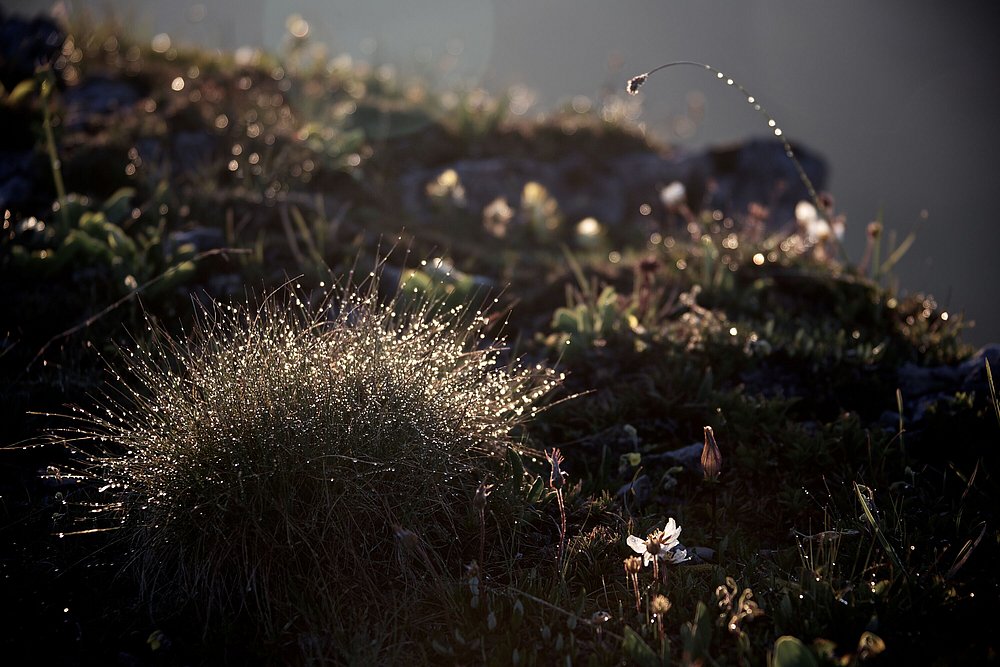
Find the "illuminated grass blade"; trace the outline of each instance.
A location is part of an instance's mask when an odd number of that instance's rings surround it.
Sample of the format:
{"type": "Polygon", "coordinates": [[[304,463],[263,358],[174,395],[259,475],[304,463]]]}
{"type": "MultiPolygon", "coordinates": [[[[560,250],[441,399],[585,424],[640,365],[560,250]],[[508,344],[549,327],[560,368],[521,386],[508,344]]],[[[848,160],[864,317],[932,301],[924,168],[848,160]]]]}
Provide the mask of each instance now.
{"type": "Polygon", "coordinates": [[[998,400],[991,369],[988,359],[985,361],[987,378],[993,407],[999,426],[1000,424],[1000,400],[998,400]]]}
{"type": "MultiPolygon", "coordinates": [[[[862,491],[862,487],[855,481],[854,488],[857,497],[861,504],[865,516],[875,533],[877,538],[892,561],[905,578],[908,578],[908,574],[903,564],[896,551],[882,530],[877,521],[867,499],[862,491]]],[[[871,491],[865,487],[870,492],[871,491]]]]}

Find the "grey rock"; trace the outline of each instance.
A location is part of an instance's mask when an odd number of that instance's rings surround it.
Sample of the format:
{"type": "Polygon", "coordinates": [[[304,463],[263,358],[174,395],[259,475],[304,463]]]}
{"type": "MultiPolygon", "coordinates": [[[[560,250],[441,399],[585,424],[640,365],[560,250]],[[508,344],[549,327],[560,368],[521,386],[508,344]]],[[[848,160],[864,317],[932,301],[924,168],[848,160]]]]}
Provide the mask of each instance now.
{"type": "MultiPolygon", "coordinates": [[[[1000,345],[994,344],[983,347],[968,359],[958,364],[925,367],[912,363],[903,364],[898,371],[898,385],[904,399],[904,422],[911,424],[919,423],[927,413],[928,409],[943,400],[949,400],[959,392],[975,393],[980,396],[989,396],[989,388],[986,371],[987,360],[992,369],[1000,368],[1000,345]]],[[[890,430],[898,429],[898,413],[886,412],[880,419],[880,423],[890,430]]]]}
{"type": "Polygon", "coordinates": [[[664,460],[683,467],[694,472],[701,472],[701,454],[704,444],[697,442],[684,447],[667,452],[665,452],[660,455],[664,460]]]}
{"type": "Polygon", "coordinates": [[[971,391],[984,392],[988,391],[988,382],[986,370],[987,360],[994,375],[994,385],[1000,382],[997,375],[1000,371],[1000,344],[991,344],[980,349],[969,359],[958,366],[957,371],[961,378],[961,386],[963,391],[971,391]]]}
{"type": "Polygon", "coordinates": [[[715,562],[715,550],[707,547],[691,547],[687,549],[689,560],[685,561],[685,564],[702,564],[715,562]]]}
{"type": "Polygon", "coordinates": [[[653,486],[651,481],[647,475],[640,475],[638,478],[625,484],[617,490],[616,497],[620,497],[626,503],[639,507],[643,506],[649,501],[653,486]]]}
{"type": "Polygon", "coordinates": [[[193,245],[196,252],[202,252],[213,249],[225,247],[225,238],[222,230],[208,227],[196,227],[192,229],[169,233],[166,246],[169,253],[174,253],[183,245],[193,245]]]}
{"type": "Polygon", "coordinates": [[[68,88],[64,96],[67,109],[66,125],[69,130],[79,130],[85,128],[91,117],[108,115],[130,108],[140,100],[141,94],[127,81],[101,76],[89,76],[78,85],[68,88]]]}

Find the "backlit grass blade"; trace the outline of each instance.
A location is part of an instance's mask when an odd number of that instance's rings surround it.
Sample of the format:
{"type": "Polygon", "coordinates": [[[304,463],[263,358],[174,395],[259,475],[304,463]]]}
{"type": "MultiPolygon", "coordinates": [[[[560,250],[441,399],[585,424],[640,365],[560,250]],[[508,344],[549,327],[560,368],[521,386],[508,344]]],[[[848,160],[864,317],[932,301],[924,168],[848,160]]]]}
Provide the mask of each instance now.
{"type": "Polygon", "coordinates": [[[908,578],[908,574],[903,564],[896,551],[884,533],[879,525],[860,485],[855,482],[854,487],[855,493],[862,507],[865,516],[874,531],[876,536],[893,563],[902,573],[904,577],[908,578]]]}

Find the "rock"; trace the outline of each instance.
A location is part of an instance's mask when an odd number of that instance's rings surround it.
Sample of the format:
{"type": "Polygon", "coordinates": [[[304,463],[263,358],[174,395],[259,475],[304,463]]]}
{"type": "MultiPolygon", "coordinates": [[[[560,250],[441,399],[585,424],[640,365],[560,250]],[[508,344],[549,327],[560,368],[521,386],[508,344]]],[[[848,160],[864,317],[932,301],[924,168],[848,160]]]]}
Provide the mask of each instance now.
{"type": "MultiPolygon", "coordinates": [[[[667,212],[660,201],[660,191],[675,180],[684,183],[688,206],[693,210],[719,209],[732,216],[743,216],[751,203],[758,203],[770,208],[769,224],[774,229],[793,221],[795,204],[809,196],[793,164],[786,156],[782,142],[771,140],[750,140],[739,144],[696,152],[675,151],[668,154],[637,152],[610,157],[603,163],[596,163],[579,153],[570,153],[558,161],[495,157],[459,160],[430,169],[420,168],[406,174],[400,179],[401,204],[419,220],[432,220],[437,214],[426,193],[426,186],[449,168],[456,173],[465,195],[460,207],[477,217],[492,201],[502,198],[517,210],[524,186],[528,182],[540,183],[558,203],[560,210],[570,223],[591,216],[604,224],[617,225],[640,218],[639,206],[649,204],[653,219],[666,219],[667,212]]],[[[816,188],[821,189],[826,181],[826,166],[822,159],[807,149],[796,148],[797,156],[816,188]]]]}
{"type": "Polygon", "coordinates": [[[668,452],[665,452],[659,455],[662,459],[695,472],[701,473],[701,453],[704,445],[700,441],[668,452]]]}
{"type": "Polygon", "coordinates": [[[707,547],[692,547],[686,548],[688,555],[688,560],[684,562],[686,564],[695,565],[715,562],[715,550],[707,547]]]}
{"type": "Polygon", "coordinates": [[[627,483],[621,487],[616,491],[616,496],[622,499],[625,503],[637,508],[645,505],[649,501],[653,486],[649,477],[643,474],[634,480],[627,483]]]}
{"type": "Polygon", "coordinates": [[[983,347],[967,360],[958,366],[957,372],[961,379],[961,387],[963,391],[974,391],[978,393],[984,393],[989,391],[986,369],[986,364],[988,360],[994,379],[994,385],[1000,384],[1000,344],[991,344],[983,347]]]}
{"type": "Polygon", "coordinates": [[[208,250],[225,247],[225,238],[222,230],[216,228],[202,227],[196,227],[192,229],[170,233],[167,240],[166,247],[170,254],[176,253],[181,246],[190,245],[194,247],[195,252],[204,252],[208,250]]]}
{"type": "Polygon", "coordinates": [[[139,91],[127,81],[98,75],[88,77],[79,84],[66,89],[64,96],[66,107],[66,128],[71,131],[85,130],[93,117],[110,115],[130,108],[142,98],[139,91]]]}
{"type": "MultiPolygon", "coordinates": [[[[712,148],[708,152],[709,163],[705,175],[709,183],[706,196],[708,207],[721,210],[730,215],[743,215],[751,203],[762,204],[770,209],[768,226],[773,229],[795,220],[794,211],[797,202],[809,199],[809,193],[799,176],[794,163],[787,157],[783,142],[772,139],[752,139],[737,144],[712,148]]],[[[794,146],[795,155],[818,192],[824,188],[827,177],[827,165],[817,154],[801,146],[794,146]]]]}
{"type": "MultiPolygon", "coordinates": [[[[941,401],[951,400],[958,392],[974,393],[978,396],[990,396],[985,365],[988,360],[992,369],[1000,369],[1000,345],[989,345],[980,349],[968,359],[958,364],[926,367],[911,363],[904,364],[898,371],[898,385],[904,401],[904,423],[915,424],[922,420],[930,407],[941,401]]],[[[879,421],[890,429],[898,428],[898,413],[886,412],[879,421]]]]}
{"type": "Polygon", "coordinates": [[[905,398],[917,397],[944,391],[951,387],[959,387],[963,374],[959,368],[954,366],[943,366],[925,367],[909,362],[899,368],[898,373],[899,388],[905,398]]]}

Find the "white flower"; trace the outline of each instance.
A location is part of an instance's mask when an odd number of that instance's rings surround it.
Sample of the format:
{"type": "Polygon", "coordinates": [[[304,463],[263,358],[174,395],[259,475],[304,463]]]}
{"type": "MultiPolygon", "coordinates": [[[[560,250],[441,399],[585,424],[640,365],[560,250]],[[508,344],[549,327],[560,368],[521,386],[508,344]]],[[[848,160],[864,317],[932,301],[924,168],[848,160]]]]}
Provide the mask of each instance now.
{"type": "Polygon", "coordinates": [[[666,553],[666,555],[662,558],[671,564],[678,564],[687,560],[688,560],[687,549],[676,549],[666,553]]]}
{"type": "Polygon", "coordinates": [[[674,181],[660,191],[660,197],[661,201],[667,209],[672,209],[685,202],[686,196],[686,190],[683,184],[678,181],[674,181]]]}
{"type": "Polygon", "coordinates": [[[600,224],[594,217],[587,217],[579,222],[576,227],[576,233],[582,237],[595,237],[600,234],[601,228],[600,224]]]}
{"type": "Polygon", "coordinates": [[[818,211],[813,204],[804,200],[797,203],[794,214],[797,221],[804,226],[819,219],[818,211]]]}
{"type": "Polygon", "coordinates": [[[654,531],[645,540],[633,535],[629,535],[626,541],[629,547],[638,554],[642,555],[644,567],[655,559],[662,560],[672,563],[678,563],[687,559],[687,552],[683,549],[678,549],[681,527],[677,525],[674,519],[670,518],[663,530],[654,531]]]}
{"type": "Polygon", "coordinates": [[[824,243],[829,239],[832,233],[831,227],[827,221],[821,218],[817,218],[806,224],[805,229],[806,237],[811,244],[824,243]]]}

